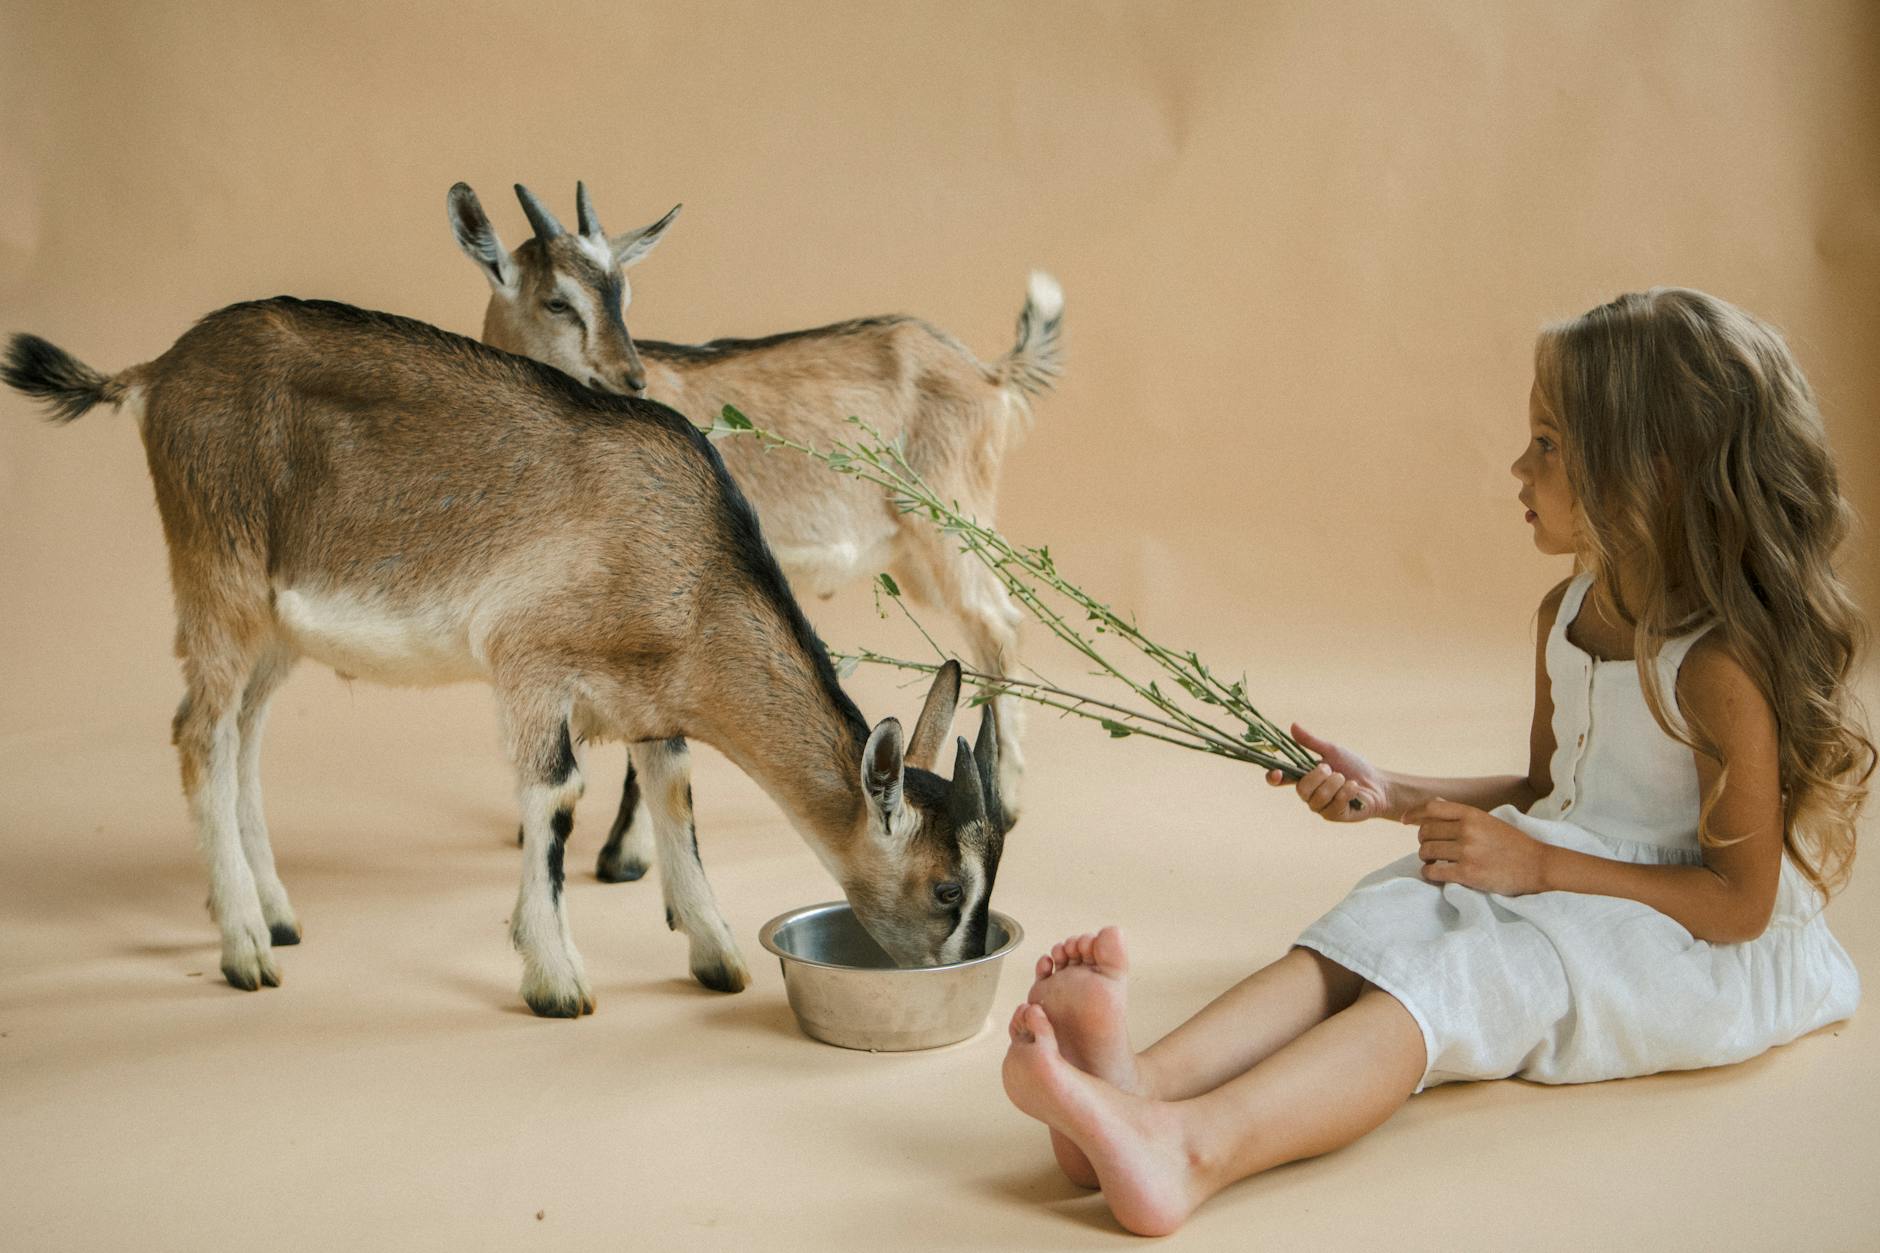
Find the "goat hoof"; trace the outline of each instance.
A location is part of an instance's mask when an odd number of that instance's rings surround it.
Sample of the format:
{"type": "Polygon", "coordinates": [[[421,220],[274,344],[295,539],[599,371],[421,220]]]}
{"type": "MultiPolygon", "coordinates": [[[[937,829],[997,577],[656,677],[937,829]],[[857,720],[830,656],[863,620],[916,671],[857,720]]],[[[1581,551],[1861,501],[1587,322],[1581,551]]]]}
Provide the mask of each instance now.
{"type": "Polygon", "coordinates": [[[581,998],[576,995],[564,995],[564,997],[523,997],[537,1018],[581,1018],[581,998]]]}
{"type": "Polygon", "coordinates": [[[261,985],[257,972],[224,965],[221,970],[226,980],[231,986],[243,991],[257,991],[261,985]]]}
{"type": "Polygon", "coordinates": [[[595,1012],[596,1003],[593,993],[583,978],[575,982],[558,986],[524,985],[523,999],[533,1013],[540,1017],[572,1019],[595,1012]]]}
{"type": "Polygon", "coordinates": [[[598,879],[610,883],[634,882],[644,877],[649,867],[644,861],[620,855],[610,849],[604,849],[597,860],[595,872],[598,879]]]}
{"type": "Polygon", "coordinates": [[[548,1018],[573,1019],[594,1011],[595,1004],[591,995],[576,992],[562,995],[542,995],[524,998],[533,1013],[540,1017],[548,1018]]]}
{"type": "Polygon", "coordinates": [[[251,927],[245,927],[233,936],[225,935],[221,958],[221,971],[230,986],[246,991],[254,991],[263,986],[279,986],[280,976],[271,955],[262,920],[257,917],[251,927]]]}
{"type": "Polygon", "coordinates": [[[285,922],[270,924],[271,946],[278,947],[298,945],[301,941],[301,932],[296,922],[285,922]]]}
{"type": "Polygon", "coordinates": [[[691,973],[700,984],[710,990],[726,993],[738,993],[749,985],[749,976],[740,961],[714,963],[706,966],[693,968],[691,973]]]}
{"type": "Polygon", "coordinates": [[[243,991],[257,991],[261,986],[274,987],[280,986],[279,972],[272,961],[263,958],[258,964],[251,966],[225,964],[220,968],[226,980],[231,986],[243,991]]]}

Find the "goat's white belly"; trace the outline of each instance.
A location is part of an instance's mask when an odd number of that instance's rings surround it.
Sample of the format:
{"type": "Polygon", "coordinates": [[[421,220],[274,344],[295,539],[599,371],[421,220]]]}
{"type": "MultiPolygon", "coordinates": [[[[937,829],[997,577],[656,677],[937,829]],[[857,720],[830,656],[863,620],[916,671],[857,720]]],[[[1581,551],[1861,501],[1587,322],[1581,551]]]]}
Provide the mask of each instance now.
{"type": "Polygon", "coordinates": [[[460,606],[416,610],[392,607],[376,599],[352,594],[289,588],[276,590],[275,613],[281,631],[299,652],[346,675],[394,685],[426,686],[488,679],[488,668],[473,635],[469,613],[460,606]]]}

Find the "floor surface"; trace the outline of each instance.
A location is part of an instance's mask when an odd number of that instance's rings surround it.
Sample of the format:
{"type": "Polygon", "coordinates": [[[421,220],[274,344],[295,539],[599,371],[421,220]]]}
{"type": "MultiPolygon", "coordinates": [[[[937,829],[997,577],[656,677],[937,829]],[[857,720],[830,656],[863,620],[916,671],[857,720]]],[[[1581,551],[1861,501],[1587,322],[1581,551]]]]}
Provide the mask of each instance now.
{"type": "MultiPolygon", "coordinates": [[[[602,885],[590,872],[621,764],[619,748],[594,748],[570,858],[572,918],[601,1006],[578,1023],[535,1020],[521,1005],[505,927],[517,873],[510,794],[485,691],[399,692],[348,685],[309,666],[284,689],[271,723],[267,775],[276,849],[307,940],[280,954],[285,986],[249,995],[223,984],[155,684],[130,698],[134,716],[9,737],[0,770],[0,1241],[5,1249],[625,1249],[1104,1248],[1128,1244],[1100,1202],[1056,1175],[1040,1128],[1008,1107],[999,1086],[1000,1032],[926,1054],[869,1056],[811,1042],[794,1027],[777,967],[754,943],[772,914],[837,893],[758,789],[712,752],[695,755],[704,861],[756,978],[743,995],[710,994],[686,979],[684,941],[664,930],[656,884],[602,885]]],[[[1192,1249],[1857,1249],[1880,1245],[1876,1188],[1880,1043],[1867,1014],[1738,1067],[1565,1089],[1506,1082],[1433,1089],[1357,1146],[1238,1185],[1203,1208],[1170,1243],[1192,1249]]],[[[1130,933],[1136,959],[1134,1034],[1144,1044],[1284,946],[1359,875],[1407,847],[1404,827],[1327,827],[1245,768],[1065,724],[1034,724],[1026,818],[1009,843],[996,901],[1030,932],[1004,976],[995,1021],[1025,992],[1029,961],[1059,935],[1114,920],[1130,933]]],[[[1458,673],[1383,671],[1285,675],[1265,683],[1391,765],[1489,773],[1523,734],[1522,696],[1458,673]]],[[[1831,910],[1836,932],[1869,972],[1880,950],[1871,867],[1831,910]]],[[[869,714],[913,716],[919,695],[864,676],[869,714]]]]}

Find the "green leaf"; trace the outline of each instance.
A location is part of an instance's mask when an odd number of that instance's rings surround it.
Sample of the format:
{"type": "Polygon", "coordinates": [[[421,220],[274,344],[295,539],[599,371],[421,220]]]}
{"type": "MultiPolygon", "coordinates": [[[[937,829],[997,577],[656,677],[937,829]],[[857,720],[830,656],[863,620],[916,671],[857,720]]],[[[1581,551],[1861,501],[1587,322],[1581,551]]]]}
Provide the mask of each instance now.
{"type": "Polygon", "coordinates": [[[880,572],[877,577],[880,584],[890,595],[898,598],[902,595],[897,584],[890,574],[886,572],[880,572]]]}
{"type": "Polygon", "coordinates": [[[728,404],[723,407],[719,419],[730,429],[740,431],[750,431],[755,429],[754,424],[740,411],[733,405],[728,404]]]}
{"type": "Polygon", "coordinates": [[[851,655],[838,655],[836,668],[838,676],[842,678],[848,678],[855,673],[859,665],[859,658],[851,655]]]}
{"type": "Polygon", "coordinates": [[[1109,732],[1112,738],[1124,738],[1133,734],[1132,729],[1122,724],[1109,719],[1100,719],[1100,725],[1109,732]]]}

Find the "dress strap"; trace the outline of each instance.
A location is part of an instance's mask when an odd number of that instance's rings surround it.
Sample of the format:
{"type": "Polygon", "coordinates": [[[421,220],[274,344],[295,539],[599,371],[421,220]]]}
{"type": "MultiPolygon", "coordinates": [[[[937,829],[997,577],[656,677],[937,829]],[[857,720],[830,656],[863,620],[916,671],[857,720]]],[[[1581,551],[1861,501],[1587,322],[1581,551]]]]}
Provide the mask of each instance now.
{"type": "Polygon", "coordinates": [[[1661,647],[1658,656],[1658,663],[1663,668],[1668,682],[1674,683],[1685,658],[1691,649],[1716,623],[1712,621],[1705,623],[1693,631],[1666,641],[1661,647]]]}
{"type": "Polygon", "coordinates": [[[1566,630],[1577,617],[1585,597],[1592,583],[1592,574],[1583,572],[1574,576],[1569,583],[1557,611],[1552,632],[1564,640],[1566,630]]]}

